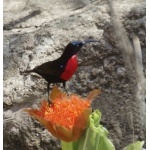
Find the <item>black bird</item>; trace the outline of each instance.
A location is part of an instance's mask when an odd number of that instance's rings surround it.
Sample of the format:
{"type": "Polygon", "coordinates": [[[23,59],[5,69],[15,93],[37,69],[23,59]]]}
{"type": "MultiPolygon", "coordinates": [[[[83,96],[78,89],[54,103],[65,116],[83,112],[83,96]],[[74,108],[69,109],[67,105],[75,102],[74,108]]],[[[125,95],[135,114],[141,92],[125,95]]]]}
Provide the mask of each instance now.
{"type": "Polygon", "coordinates": [[[49,104],[51,103],[49,99],[49,87],[51,83],[63,83],[63,87],[65,88],[65,84],[72,76],[75,72],[78,66],[77,56],[76,55],[79,50],[87,43],[94,42],[99,42],[99,41],[92,39],[90,39],[83,42],[79,41],[73,41],[71,42],[66,46],[64,51],[61,56],[57,59],[56,60],[47,62],[42,64],[43,65],[38,66],[31,70],[22,71],[19,73],[29,73],[33,72],[38,74],[44,78],[48,83],[47,86],[48,96],[48,100],[49,104]]]}

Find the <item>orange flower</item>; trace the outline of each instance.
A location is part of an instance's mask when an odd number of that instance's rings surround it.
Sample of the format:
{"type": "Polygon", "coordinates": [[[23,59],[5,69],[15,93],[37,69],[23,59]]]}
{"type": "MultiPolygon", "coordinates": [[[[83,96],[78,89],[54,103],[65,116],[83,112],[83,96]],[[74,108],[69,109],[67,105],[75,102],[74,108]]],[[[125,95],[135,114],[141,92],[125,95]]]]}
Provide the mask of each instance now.
{"type": "Polygon", "coordinates": [[[72,94],[69,96],[62,92],[55,86],[53,89],[51,95],[50,93],[50,98],[53,104],[49,106],[47,101],[43,99],[41,106],[39,110],[35,109],[25,109],[25,111],[35,118],[44,126],[56,137],[64,141],[69,142],[78,140],[86,128],[88,124],[89,115],[90,115],[92,111],[90,107],[92,100],[102,91],[98,90],[94,90],[89,94],[87,98],[82,98],[76,94],[72,94]]]}

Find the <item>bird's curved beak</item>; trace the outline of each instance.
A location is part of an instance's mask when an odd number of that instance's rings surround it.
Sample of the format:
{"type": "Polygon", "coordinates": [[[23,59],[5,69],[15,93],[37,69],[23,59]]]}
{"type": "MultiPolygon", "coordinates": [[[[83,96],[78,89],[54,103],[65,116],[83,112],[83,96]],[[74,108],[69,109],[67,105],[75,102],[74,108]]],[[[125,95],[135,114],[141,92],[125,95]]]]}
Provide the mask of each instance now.
{"type": "Polygon", "coordinates": [[[85,41],[84,40],[83,45],[84,45],[91,42],[100,42],[100,41],[93,39],[89,39],[85,41]]]}

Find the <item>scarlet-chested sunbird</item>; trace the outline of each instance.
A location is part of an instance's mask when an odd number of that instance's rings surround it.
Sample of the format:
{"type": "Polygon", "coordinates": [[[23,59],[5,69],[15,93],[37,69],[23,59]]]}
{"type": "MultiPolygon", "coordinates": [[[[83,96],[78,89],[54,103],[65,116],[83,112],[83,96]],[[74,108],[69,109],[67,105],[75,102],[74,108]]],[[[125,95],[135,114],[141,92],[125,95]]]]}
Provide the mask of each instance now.
{"type": "Polygon", "coordinates": [[[47,82],[48,100],[49,104],[51,103],[49,99],[49,94],[50,84],[53,83],[63,83],[63,87],[65,88],[65,83],[72,77],[76,70],[78,66],[78,62],[76,54],[77,54],[82,47],[83,46],[88,43],[93,42],[99,42],[98,40],[90,39],[82,42],[80,41],[73,41],[68,44],[65,48],[64,52],[62,54],[58,59],[44,63],[39,66],[35,67],[34,69],[30,70],[21,71],[20,73],[31,73],[33,72],[38,74],[44,78],[47,82]]]}

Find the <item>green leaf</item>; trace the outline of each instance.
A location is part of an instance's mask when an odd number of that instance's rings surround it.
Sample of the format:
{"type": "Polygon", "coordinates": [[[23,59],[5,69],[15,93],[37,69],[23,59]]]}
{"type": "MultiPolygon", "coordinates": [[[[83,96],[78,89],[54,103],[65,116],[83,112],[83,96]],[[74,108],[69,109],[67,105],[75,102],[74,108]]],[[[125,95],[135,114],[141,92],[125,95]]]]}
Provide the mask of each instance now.
{"type": "Polygon", "coordinates": [[[99,122],[101,118],[101,114],[99,110],[95,110],[89,117],[89,125],[87,129],[83,135],[78,141],[74,142],[67,143],[62,141],[62,150],[115,150],[115,148],[111,141],[108,139],[107,134],[108,136],[108,131],[103,126],[99,124],[99,122]]]}
{"type": "Polygon", "coordinates": [[[115,148],[111,141],[108,139],[107,134],[108,136],[108,131],[103,126],[99,124],[101,118],[101,114],[99,110],[98,109],[94,111],[89,117],[89,127],[87,129],[85,134],[81,137],[80,142],[78,149],[79,150],[115,150],[115,148]]]}
{"type": "Polygon", "coordinates": [[[138,141],[129,145],[125,148],[123,149],[126,150],[142,150],[143,144],[144,146],[144,141],[140,141],[142,142],[138,141]]]}

